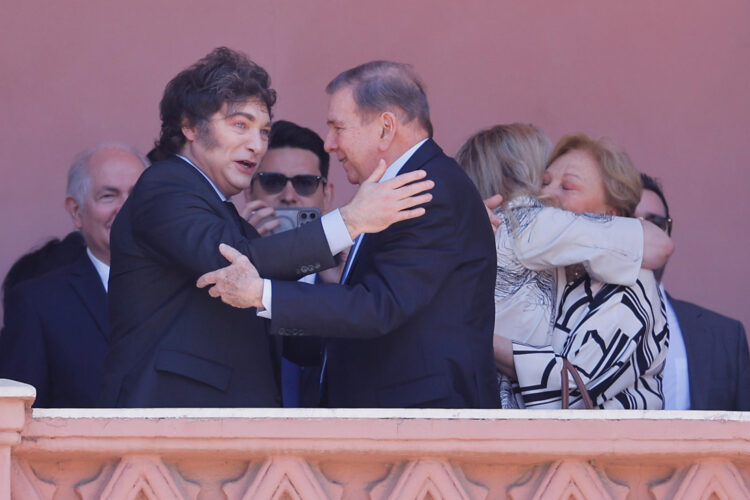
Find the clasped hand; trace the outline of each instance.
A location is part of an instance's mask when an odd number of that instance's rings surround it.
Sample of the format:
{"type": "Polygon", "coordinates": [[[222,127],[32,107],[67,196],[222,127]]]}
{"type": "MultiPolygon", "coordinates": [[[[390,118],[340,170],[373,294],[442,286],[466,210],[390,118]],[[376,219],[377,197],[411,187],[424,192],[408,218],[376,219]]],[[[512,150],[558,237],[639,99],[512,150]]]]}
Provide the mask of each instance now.
{"type": "Polygon", "coordinates": [[[263,307],[262,300],[263,280],[259,275],[257,270],[245,255],[228,245],[223,243],[219,245],[219,252],[230,262],[229,266],[204,274],[198,280],[196,284],[199,289],[208,286],[212,286],[208,290],[209,295],[216,298],[220,297],[223,302],[237,308],[263,307]]]}

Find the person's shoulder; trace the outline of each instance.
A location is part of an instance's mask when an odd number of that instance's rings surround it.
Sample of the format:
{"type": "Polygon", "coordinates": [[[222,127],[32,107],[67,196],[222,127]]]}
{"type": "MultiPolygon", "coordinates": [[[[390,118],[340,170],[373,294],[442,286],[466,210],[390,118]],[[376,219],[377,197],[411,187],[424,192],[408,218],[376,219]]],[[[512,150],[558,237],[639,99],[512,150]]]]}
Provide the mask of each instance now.
{"type": "Polygon", "coordinates": [[[680,314],[688,313],[704,322],[714,325],[712,329],[721,328],[729,330],[738,329],[745,329],[741,322],[735,319],[704,307],[691,302],[676,299],[670,295],[669,300],[679,318],[680,314]]]}
{"type": "Polygon", "coordinates": [[[47,300],[43,297],[54,297],[58,295],[61,287],[66,286],[72,276],[79,273],[82,265],[86,265],[83,259],[89,260],[85,252],[75,261],[64,265],[45,274],[21,282],[12,287],[7,291],[9,298],[13,297],[28,298],[39,300],[47,300]]]}
{"type": "Polygon", "coordinates": [[[134,201],[134,203],[139,205],[145,201],[164,199],[169,196],[187,194],[198,194],[213,199],[213,189],[200,172],[184,160],[175,155],[165,160],[155,163],[143,172],[136,184],[130,196],[134,201]]]}
{"type": "Polygon", "coordinates": [[[427,178],[435,181],[435,186],[432,191],[433,196],[440,196],[440,194],[456,193],[460,193],[464,196],[472,196],[476,193],[476,198],[480,199],[477,189],[469,177],[453,158],[445,154],[441,148],[433,141],[429,140],[423,147],[426,147],[429,157],[421,167],[427,172],[427,178]]]}
{"type": "Polygon", "coordinates": [[[62,241],[55,238],[49,241],[37,250],[33,250],[19,258],[10,268],[3,283],[3,290],[6,291],[22,282],[39,277],[75,261],[85,252],[85,245],[80,231],[72,231],[62,241]]]}
{"type": "Polygon", "coordinates": [[[164,160],[156,162],[146,169],[140,177],[139,182],[151,182],[166,179],[177,179],[191,176],[193,168],[186,162],[175,155],[164,160]]]}

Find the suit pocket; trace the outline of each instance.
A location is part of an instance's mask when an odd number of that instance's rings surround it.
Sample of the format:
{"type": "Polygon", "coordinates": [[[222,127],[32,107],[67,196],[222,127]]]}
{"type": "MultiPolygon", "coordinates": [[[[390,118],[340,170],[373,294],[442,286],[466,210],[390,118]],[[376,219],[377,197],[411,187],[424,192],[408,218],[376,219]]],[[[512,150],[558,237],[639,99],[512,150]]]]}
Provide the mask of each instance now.
{"type": "Polygon", "coordinates": [[[450,399],[451,393],[449,381],[447,376],[442,374],[437,374],[407,381],[377,390],[377,396],[379,405],[383,407],[403,408],[416,407],[442,407],[446,401],[450,399]]]}
{"type": "Polygon", "coordinates": [[[229,386],[231,377],[232,369],[228,366],[187,353],[173,350],[161,350],[157,357],[155,365],[155,370],[176,374],[211,386],[222,391],[226,391],[229,386]]]}

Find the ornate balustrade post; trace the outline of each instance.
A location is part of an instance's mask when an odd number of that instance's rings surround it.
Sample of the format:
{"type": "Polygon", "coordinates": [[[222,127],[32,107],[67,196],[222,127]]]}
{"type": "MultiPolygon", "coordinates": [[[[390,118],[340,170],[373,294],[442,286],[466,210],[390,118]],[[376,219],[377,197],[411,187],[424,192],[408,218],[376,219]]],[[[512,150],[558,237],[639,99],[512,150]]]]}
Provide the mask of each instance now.
{"type": "Polygon", "coordinates": [[[30,413],[30,408],[36,396],[36,391],[32,386],[6,379],[0,379],[0,500],[11,500],[11,468],[12,464],[11,455],[12,448],[21,441],[21,432],[25,425],[27,417],[30,413]]]}

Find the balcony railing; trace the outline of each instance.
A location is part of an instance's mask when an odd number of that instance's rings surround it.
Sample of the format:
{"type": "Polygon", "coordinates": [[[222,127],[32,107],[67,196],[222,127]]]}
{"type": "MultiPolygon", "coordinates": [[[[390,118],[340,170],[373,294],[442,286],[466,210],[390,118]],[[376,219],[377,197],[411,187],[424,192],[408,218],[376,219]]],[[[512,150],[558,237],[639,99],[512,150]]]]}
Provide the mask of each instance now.
{"type": "Polygon", "coordinates": [[[0,500],[11,499],[284,499],[566,499],[750,499],[750,412],[427,410],[269,409],[146,409],[114,410],[30,409],[35,394],[32,386],[0,379],[0,500]]]}

